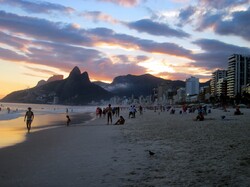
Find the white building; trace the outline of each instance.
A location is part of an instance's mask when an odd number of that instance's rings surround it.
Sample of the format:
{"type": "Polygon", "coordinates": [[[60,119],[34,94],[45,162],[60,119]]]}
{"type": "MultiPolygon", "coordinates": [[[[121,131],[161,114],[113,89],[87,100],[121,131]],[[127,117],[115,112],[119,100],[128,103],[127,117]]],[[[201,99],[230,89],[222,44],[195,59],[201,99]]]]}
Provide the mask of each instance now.
{"type": "Polygon", "coordinates": [[[198,78],[191,76],[191,78],[186,79],[186,94],[187,96],[194,95],[198,95],[199,93],[199,78],[198,78]]]}

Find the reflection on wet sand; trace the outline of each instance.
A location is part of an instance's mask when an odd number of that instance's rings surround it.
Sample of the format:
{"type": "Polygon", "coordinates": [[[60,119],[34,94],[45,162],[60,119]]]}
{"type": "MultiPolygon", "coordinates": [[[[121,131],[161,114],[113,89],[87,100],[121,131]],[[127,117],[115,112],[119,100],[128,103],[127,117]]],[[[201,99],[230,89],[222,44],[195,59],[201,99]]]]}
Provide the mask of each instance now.
{"type": "MultiPolygon", "coordinates": [[[[26,125],[24,121],[24,117],[20,117],[15,119],[10,120],[6,120],[0,121],[0,148],[1,148],[17,144],[18,143],[23,142],[26,138],[27,132],[26,125]]],[[[34,132],[47,129],[63,126],[66,126],[66,115],[64,114],[46,114],[44,115],[35,115],[35,117],[31,127],[31,133],[34,132]]],[[[83,114],[72,114],[72,123],[70,124],[78,124],[91,119],[90,115],[86,113],[83,114]]]]}

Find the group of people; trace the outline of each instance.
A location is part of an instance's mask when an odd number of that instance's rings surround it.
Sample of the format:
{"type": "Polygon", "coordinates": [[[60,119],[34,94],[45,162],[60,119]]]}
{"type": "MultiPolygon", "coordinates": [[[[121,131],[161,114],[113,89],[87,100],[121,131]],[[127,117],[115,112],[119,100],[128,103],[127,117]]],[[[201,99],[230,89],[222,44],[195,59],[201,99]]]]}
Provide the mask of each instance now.
{"type": "MultiPolygon", "coordinates": [[[[102,109],[98,107],[96,110],[96,115],[101,117],[103,115],[101,114],[107,115],[107,124],[112,124],[112,116],[116,114],[117,115],[119,115],[120,111],[120,108],[118,107],[113,108],[112,109],[111,104],[109,104],[108,107],[102,110],[102,109]]],[[[28,132],[29,133],[31,129],[31,125],[34,119],[34,114],[30,107],[28,107],[28,109],[25,114],[24,119],[24,120],[26,123],[26,125],[28,132]]],[[[120,116],[115,125],[121,125],[125,123],[125,120],[123,116],[120,116]]],[[[68,110],[66,110],[67,115],[66,116],[66,125],[69,126],[71,122],[71,120],[68,114],[68,110]]]]}
{"type": "MultiPolygon", "coordinates": [[[[104,116],[105,117],[108,112],[108,109],[109,108],[105,108],[101,109],[100,107],[97,107],[96,110],[96,117],[100,117],[104,116]]],[[[112,111],[110,109],[109,113],[110,111],[111,113],[114,117],[114,115],[118,117],[120,114],[120,107],[114,107],[113,106],[112,111]]]]}
{"type": "MultiPolygon", "coordinates": [[[[125,122],[125,120],[123,116],[120,116],[120,109],[121,108],[117,107],[112,108],[110,103],[108,106],[108,107],[104,108],[103,110],[99,107],[97,107],[96,112],[96,116],[102,117],[100,116],[105,115],[103,116],[107,115],[107,125],[112,124],[112,116],[117,115],[115,116],[119,116],[119,118],[115,123],[115,125],[123,125],[125,122]]],[[[31,107],[28,107],[28,109],[25,114],[24,119],[25,122],[26,120],[26,126],[29,133],[31,129],[32,120],[33,121],[34,119],[34,114],[32,110],[31,112],[31,107]]],[[[200,106],[197,108],[198,112],[197,115],[195,119],[197,121],[202,121],[205,119],[204,116],[207,112],[207,109],[208,108],[200,106]]],[[[131,105],[129,109],[129,118],[135,118],[135,115],[137,111],[135,105],[131,105]]],[[[238,106],[237,106],[235,111],[234,114],[235,115],[241,115],[243,114],[240,110],[238,106]]],[[[68,114],[66,116],[66,124],[68,127],[71,122],[71,120],[68,114]]],[[[139,106],[139,111],[141,115],[143,110],[142,108],[143,107],[139,106]]],[[[174,114],[174,108],[171,108],[173,109],[169,112],[172,114],[174,114]]],[[[183,112],[187,111],[187,108],[184,109],[183,112]]],[[[208,111],[209,114],[211,112],[209,111],[208,111]]]]}
{"type": "MultiPolygon", "coordinates": [[[[112,116],[116,114],[117,115],[119,115],[120,109],[119,107],[115,107],[115,109],[112,108],[110,103],[106,109],[105,108],[105,112],[107,115],[107,122],[108,126],[110,124],[112,124],[112,116]]],[[[115,124],[116,125],[123,125],[125,122],[125,118],[124,120],[123,116],[120,116],[120,118],[118,120],[115,124]]]]}
{"type": "Polygon", "coordinates": [[[135,105],[131,105],[129,109],[129,118],[134,118],[137,116],[135,115],[137,111],[135,105]]]}

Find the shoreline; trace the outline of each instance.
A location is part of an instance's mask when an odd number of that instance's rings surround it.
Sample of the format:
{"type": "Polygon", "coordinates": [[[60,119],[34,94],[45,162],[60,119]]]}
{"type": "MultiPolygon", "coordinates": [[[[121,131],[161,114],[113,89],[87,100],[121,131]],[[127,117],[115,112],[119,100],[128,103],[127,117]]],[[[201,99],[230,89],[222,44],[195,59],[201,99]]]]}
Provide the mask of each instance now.
{"type": "MultiPolygon", "coordinates": [[[[71,125],[83,124],[94,119],[93,113],[89,112],[85,112],[83,113],[70,113],[66,114],[62,113],[56,113],[40,114],[36,115],[34,120],[32,124],[31,133],[33,133],[39,131],[66,126],[66,115],[69,115],[71,118],[71,125]]],[[[10,146],[14,146],[23,142],[26,141],[28,135],[25,122],[23,120],[23,115],[20,115],[19,117],[6,120],[0,120],[0,134],[1,138],[0,143],[0,149],[10,146]]],[[[8,115],[10,114],[5,114],[8,115]]]]}
{"type": "Polygon", "coordinates": [[[147,109],[142,115],[137,114],[135,118],[128,118],[128,111],[121,111],[126,120],[125,125],[106,125],[106,118],[97,118],[84,124],[76,125],[31,133],[27,141],[16,146],[0,149],[0,185],[7,186],[228,186],[247,186],[250,182],[249,170],[250,162],[250,150],[249,146],[250,140],[249,131],[250,109],[242,109],[244,115],[234,117],[233,110],[226,112],[216,109],[210,114],[205,117],[205,121],[192,121],[196,114],[178,114],[172,115],[166,112],[155,112],[147,109]],[[148,150],[152,151],[156,154],[150,157],[148,150]],[[221,120],[221,115],[226,115],[225,119],[221,120]]]}

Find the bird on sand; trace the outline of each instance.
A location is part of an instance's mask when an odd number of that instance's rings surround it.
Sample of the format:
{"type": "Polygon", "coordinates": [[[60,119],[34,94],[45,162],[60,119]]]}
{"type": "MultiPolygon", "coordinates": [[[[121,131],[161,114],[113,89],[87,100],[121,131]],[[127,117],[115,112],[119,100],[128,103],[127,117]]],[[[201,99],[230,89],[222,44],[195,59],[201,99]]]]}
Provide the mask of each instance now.
{"type": "Polygon", "coordinates": [[[149,150],[149,155],[151,156],[155,155],[155,153],[149,150]]]}

